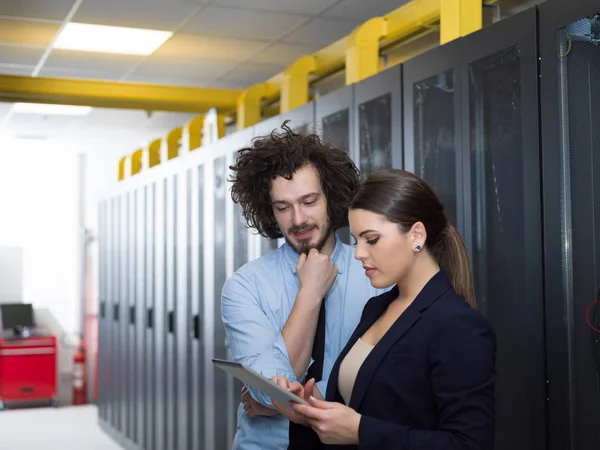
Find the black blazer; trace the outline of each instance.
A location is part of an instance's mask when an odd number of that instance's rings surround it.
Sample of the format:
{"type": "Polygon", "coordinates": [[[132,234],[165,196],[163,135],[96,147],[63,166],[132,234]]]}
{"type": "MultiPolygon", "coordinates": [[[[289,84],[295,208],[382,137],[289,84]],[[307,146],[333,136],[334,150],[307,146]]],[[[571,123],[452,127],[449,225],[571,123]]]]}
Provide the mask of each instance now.
{"type": "MultiPolygon", "coordinates": [[[[349,406],[361,414],[358,446],[330,446],[335,449],[396,450],[493,450],[495,421],[495,398],[494,394],[496,346],[495,333],[483,315],[469,306],[453,289],[444,272],[440,271],[428,283],[413,302],[372,350],[359,370],[352,393],[349,406]]],[[[327,387],[326,400],[344,403],[338,391],[339,365],[355,343],[383,313],[388,305],[399,295],[397,286],[390,291],[372,299],[366,304],[359,324],[333,367],[327,387]]]]}

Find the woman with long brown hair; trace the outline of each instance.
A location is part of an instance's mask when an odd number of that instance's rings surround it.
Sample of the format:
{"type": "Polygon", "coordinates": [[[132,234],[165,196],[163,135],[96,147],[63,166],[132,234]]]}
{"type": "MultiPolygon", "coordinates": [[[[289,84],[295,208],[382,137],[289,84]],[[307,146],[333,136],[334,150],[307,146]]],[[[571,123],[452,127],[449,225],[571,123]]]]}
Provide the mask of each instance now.
{"type": "Polygon", "coordinates": [[[363,182],[352,202],[349,211],[350,228],[356,240],[356,258],[362,262],[365,273],[375,288],[394,286],[390,291],[373,298],[366,304],[359,324],[332,369],[324,401],[310,379],[305,386],[278,378],[274,380],[307,399],[311,406],[292,404],[291,409],[277,405],[290,420],[313,428],[323,443],[363,449],[440,450],[466,449],[485,450],[493,448],[495,416],[494,390],[496,341],[494,332],[485,317],[477,311],[468,257],[462,238],[446,217],[443,206],[432,189],[422,180],[409,172],[391,169],[377,172],[363,182]]]}

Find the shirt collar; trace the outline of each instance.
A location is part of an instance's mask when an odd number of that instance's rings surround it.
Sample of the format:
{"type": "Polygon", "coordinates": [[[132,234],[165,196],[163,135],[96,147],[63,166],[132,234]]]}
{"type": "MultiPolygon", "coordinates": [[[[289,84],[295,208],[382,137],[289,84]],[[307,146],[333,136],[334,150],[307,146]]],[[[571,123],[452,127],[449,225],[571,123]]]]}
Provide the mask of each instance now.
{"type": "MultiPolygon", "coordinates": [[[[333,252],[330,259],[333,261],[339,273],[343,273],[346,266],[346,261],[347,253],[344,249],[344,245],[341,241],[336,233],[334,233],[335,239],[335,244],[333,252]]],[[[281,246],[285,255],[285,259],[292,272],[296,275],[296,265],[298,261],[299,255],[287,241],[281,246]]]]}

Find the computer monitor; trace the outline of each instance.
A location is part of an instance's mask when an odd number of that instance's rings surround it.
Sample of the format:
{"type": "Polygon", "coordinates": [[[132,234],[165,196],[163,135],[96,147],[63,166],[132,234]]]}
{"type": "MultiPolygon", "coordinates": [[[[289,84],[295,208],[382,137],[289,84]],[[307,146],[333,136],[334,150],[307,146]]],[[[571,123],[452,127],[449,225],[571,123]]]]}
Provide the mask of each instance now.
{"type": "Polygon", "coordinates": [[[0,304],[0,329],[7,330],[23,327],[33,328],[35,326],[33,314],[33,308],[31,304],[14,303],[12,304],[0,304]]]}

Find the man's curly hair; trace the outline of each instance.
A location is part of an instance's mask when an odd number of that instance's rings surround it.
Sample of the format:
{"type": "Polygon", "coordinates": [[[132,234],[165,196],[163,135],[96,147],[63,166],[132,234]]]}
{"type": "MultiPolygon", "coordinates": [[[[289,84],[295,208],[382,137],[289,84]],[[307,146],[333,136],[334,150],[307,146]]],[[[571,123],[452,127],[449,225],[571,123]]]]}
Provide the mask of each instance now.
{"type": "Polygon", "coordinates": [[[322,141],[317,134],[299,134],[290,129],[285,121],[282,126],[283,132],[274,131],[268,135],[254,138],[250,147],[239,150],[235,164],[229,168],[234,172],[229,181],[233,183],[231,193],[233,201],[240,204],[248,226],[256,228],[261,236],[273,239],[284,237],[275,219],[269,192],[273,180],[280,176],[289,180],[298,169],[311,165],[318,172],[322,189],[326,198],[329,221],[333,231],[348,225],[347,209],[350,202],[359,186],[359,172],[353,161],[345,152],[322,141]]]}

